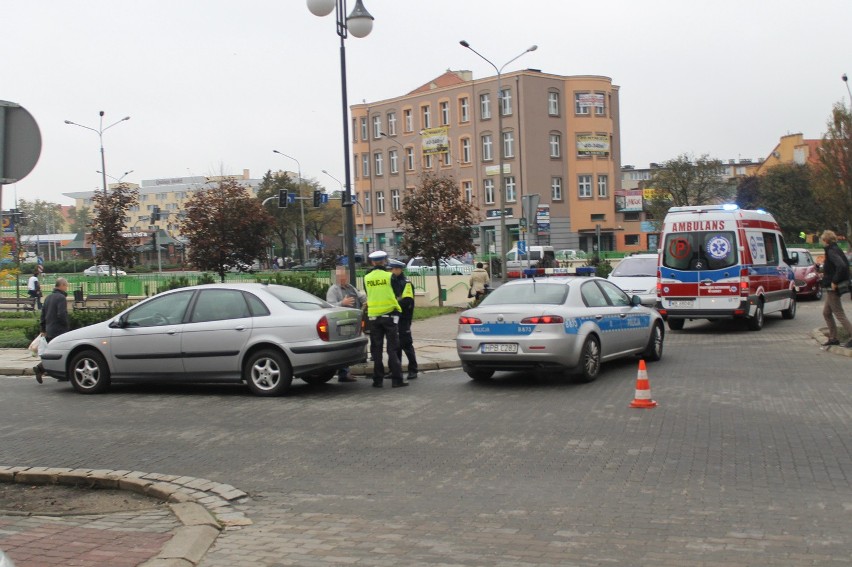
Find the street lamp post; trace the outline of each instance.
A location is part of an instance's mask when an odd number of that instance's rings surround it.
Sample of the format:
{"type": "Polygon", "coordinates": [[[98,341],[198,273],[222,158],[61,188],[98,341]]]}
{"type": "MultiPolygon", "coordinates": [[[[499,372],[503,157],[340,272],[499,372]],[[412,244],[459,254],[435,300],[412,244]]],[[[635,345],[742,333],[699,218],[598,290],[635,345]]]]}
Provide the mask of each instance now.
{"type": "Polygon", "coordinates": [[[351,13],[346,17],[346,0],[307,0],[308,8],[314,15],[323,17],[335,11],[337,24],[336,28],[337,34],[340,38],[340,62],[342,105],[342,119],[343,132],[345,191],[342,204],[346,209],[346,231],[347,236],[346,247],[350,277],[350,284],[356,285],[355,248],[355,228],[352,192],[350,181],[349,115],[346,78],[345,40],[350,33],[357,38],[366,37],[371,31],[374,18],[370,15],[364,7],[361,0],[357,0],[351,13]]]}
{"type": "MultiPolygon", "coordinates": [[[[107,174],[106,176],[112,179],[118,183],[121,183],[124,177],[125,177],[129,174],[134,172],[134,170],[130,170],[125,172],[118,178],[107,174]]],[[[97,170],[96,173],[102,174],[106,174],[103,171],[97,170]]]]}
{"type": "Polygon", "coordinates": [[[537,45],[533,45],[507,62],[499,68],[491,61],[478,52],[465,40],[461,40],[459,44],[470,50],[493,67],[497,74],[497,98],[498,128],[499,134],[498,138],[499,164],[500,215],[500,236],[498,240],[500,244],[499,252],[501,256],[501,282],[507,282],[507,271],[505,267],[507,248],[506,243],[507,239],[505,214],[506,204],[506,194],[504,166],[503,127],[502,90],[501,75],[504,68],[525,54],[537,50],[537,45]]]}
{"type": "MultiPolygon", "coordinates": [[[[361,208],[362,216],[363,260],[365,263],[367,259],[367,244],[366,213],[362,204],[357,199],[353,199],[354,203],[361,208]]],[[[322,170],[322,172],[338,182],[341,188],[341,201],[345,194],[345,188],[342,182],[326,170],[322,170]]],[[[345,208],[344,211],[344,235],[346,235],[345,218],[345,208]]]]}
{"type": "MultiPolygon", "coordinates": [[[[295,161],[297,163],[299,182],[299,198],[301,217],[301,235],[303,244],[303,248],[307,246],[306,229],[304,211],[304,204],[302,194],[302,180],[300,163],[297,159],[281,152],[277,150],[273,150],[273,152],[295,161]]],[[[305,261],[304,253],[303,251],[300,260],[303,265],[305,261]]],[[[300,252],[304,249],[300,248],[300,252]]]]}
{"type": "Polygon", "coordinates": [[[104,111],[99,111],[99,126],[97,129],[79,124],[69,120],[63,121],[67,124],[73,125],[90,130],[98,134],[100,143],[100,150],[102,166],[101,173],[102,173],[103,189],[105,196],[107,192],[107,188],[104,147],[103,142],[103,133],[110,128],[122,122],[130,119],[129,115],[111,124],[104,128],[103,123],[104,111]]]}

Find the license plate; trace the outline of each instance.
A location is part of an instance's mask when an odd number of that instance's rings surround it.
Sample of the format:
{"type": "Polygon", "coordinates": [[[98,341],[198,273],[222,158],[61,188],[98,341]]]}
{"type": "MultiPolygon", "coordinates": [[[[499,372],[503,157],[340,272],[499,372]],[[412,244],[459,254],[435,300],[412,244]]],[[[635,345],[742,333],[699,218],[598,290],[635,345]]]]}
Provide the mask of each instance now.
{"type": "Polygon", "coordinates": [[[518,345],[514,343],[487,343],[481,345],[481,353],[517,353],[518,349],[518,345]]]}
{"type": "Polygon", "coordinates": [[[355,335],[356,329],[355,325],[343,325],[338,327],[338,332],[340,336],[345,337],[350,337],[355,335]]]}
{"type": "Polygon", "coordinates": [[[694,306],[694,300],[671,300],[670,303],[670,307],[677,308],[690,308],[694,306]]]}

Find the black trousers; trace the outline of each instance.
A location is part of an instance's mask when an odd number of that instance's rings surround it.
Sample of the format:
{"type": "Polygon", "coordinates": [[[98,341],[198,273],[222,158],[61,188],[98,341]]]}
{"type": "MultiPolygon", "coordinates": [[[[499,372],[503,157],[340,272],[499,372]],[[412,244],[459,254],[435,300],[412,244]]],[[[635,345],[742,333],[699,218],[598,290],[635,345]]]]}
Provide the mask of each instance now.
{"type": "Polygon", "coordinates": [[[402,361],[402,353],[405,353],[408,363],[408,371],[416,373],[418,368],[411,330],[412,320],[407,318],[400,318],[398,325],[400,348],[398,351],[398,358],[402,361]]]}
{"type": "Polygon", "coordinates": [[[387,341],[387,350],[392,380],[397,383],[403,381],[402,369],[398,353],[400,346],[398,328],[391,316],[381,316],[370,320],[370,349],[374,363],[373,380],[383,380],[384,374],[384,367],[382,354],[385,338],[387,341]]]}

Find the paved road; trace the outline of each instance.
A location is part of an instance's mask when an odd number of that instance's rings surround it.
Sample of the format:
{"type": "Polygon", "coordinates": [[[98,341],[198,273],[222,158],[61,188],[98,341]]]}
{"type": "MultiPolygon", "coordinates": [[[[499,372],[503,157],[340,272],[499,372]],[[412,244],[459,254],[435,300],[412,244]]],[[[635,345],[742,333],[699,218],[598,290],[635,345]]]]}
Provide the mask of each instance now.
{"type": "Polygon", "coordinates": [[[137,470],[195,476],[231,484],[252,495],[243,509],[255,524],[223,532],[202,563],[204,567],[243,565],[662,565],[847,565],[852,558],[852,360],[821,351],[808,335],[821,324],[820,303],[804,303],[792,323],[772,316],[761,333],[748,332],[733,324],[687,323],[686,331],[668,334],[664,360],[647,366],[653,395],[660,405],[654,410],[631,410],[637,366],[631,361],[608,364],[597,382],[583,385],[560,377],[504,375],[489,383],[472,383],[459,371],[429,372],[409,388],[373,390],[365,380],[353,385],[297,386],[290,397],[269,400],[254,398],[242,387],[117,386],[109,396],[81,397],[61,383],[36,388],[30,377],[0,381],[0,463],[137,470]]]}

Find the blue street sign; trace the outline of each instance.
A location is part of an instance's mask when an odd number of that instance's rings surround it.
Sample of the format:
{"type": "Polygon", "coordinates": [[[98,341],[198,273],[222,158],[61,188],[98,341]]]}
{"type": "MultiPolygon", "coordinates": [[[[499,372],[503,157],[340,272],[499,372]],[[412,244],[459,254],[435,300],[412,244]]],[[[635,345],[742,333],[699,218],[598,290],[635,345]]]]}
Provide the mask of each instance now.
{"type": "Polygon", "coordinates": [[[526,241],[524,240],[519,240],[517,244],[517,248],[518,254],[522,255],[526,255],[527,251],[526,250],[526,241]]]}
{"type": "Polygon", "coordinates": [[[325,193],[321,194],[321,203],[323,204],[327,204],[329,201],[329,195],[325,193]]]}
{"type": "Polygon", "coordinates": [[[288,203],[292,204],[295,203],[297,196],[295,192],[288,192],[287,199],[288,203]]]}

